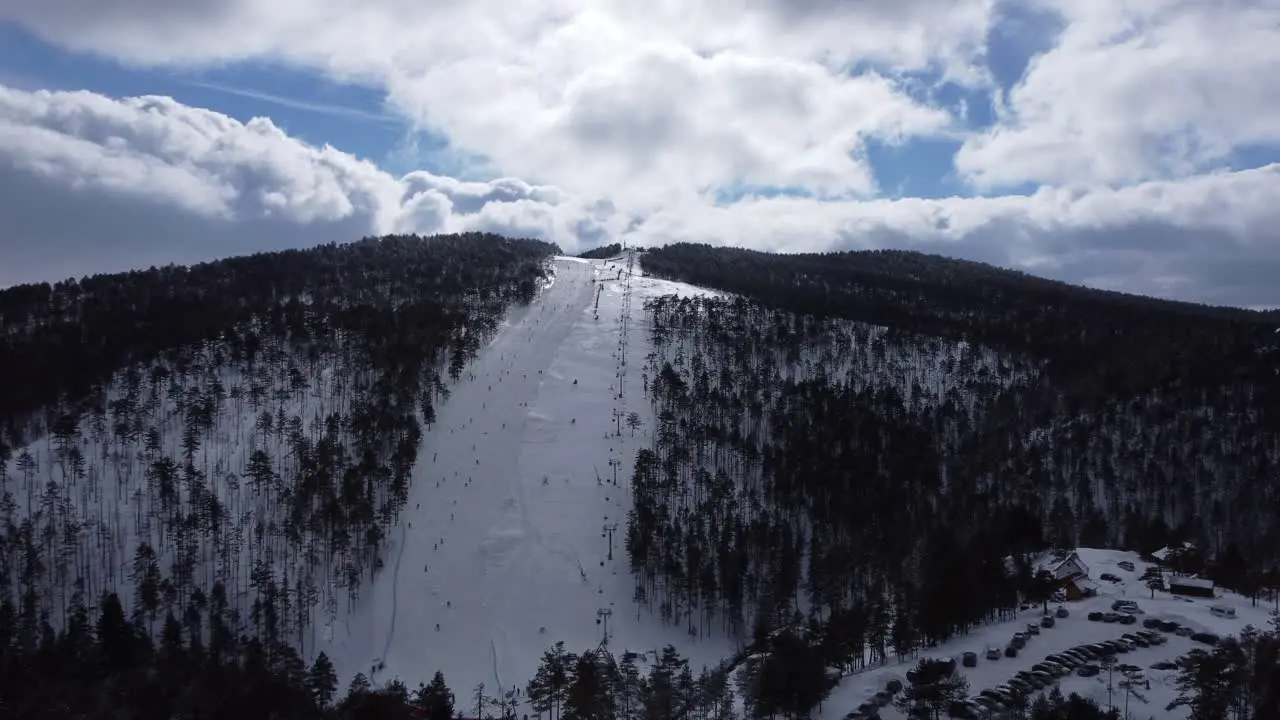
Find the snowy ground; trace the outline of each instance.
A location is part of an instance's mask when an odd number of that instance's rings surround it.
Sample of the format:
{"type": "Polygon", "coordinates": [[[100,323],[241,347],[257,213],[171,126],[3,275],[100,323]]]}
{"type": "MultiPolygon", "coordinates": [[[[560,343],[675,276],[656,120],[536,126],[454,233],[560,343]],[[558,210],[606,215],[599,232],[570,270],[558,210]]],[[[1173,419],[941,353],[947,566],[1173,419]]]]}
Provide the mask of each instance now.
{"type": "MultiPolygon", "coordinates": [[[[989,645],[1004,649],[1013,633],[1042,617],[1040,606],[1023,612],[1017,620],[995,624],[930,651],[929,657],[959,657],[965,650],[980,653],[977,668],[959,668],[969,682],[971,696],[999,684],[1057,652],[1083,644],[1118,638],[1123,634],[1142,629],[1141,621],[1151,617],[1175,621],[1192,629],[1225,636],[1238,634],[1247,624],[1265,630],[1275,606],[1261,601],[1255,608],[1249,599],[1229,592],[1213,600],[1176,597],[1159,591],[1152,593],[1139,578],[1147,565],[1136,553],[1081,548],[1078,553],[1101,588],[1097,597],[1065,604],[1072,615],[1030,639],[1018,658],[987,661],[982,654],[989,645]],[[1110,611],[1112,602],[1122,598],[1136,601],[1142,612],[1136,625],[1107,624],[1087,620],[1090,611],[1110,611]],[[1236,619],[1220,618],[1209,613],[1211,605],[1226,605],[1236,608],[1236,619]],[[1118,584],[1097,579],[1104,572],[1122,578],[1118,584]],[[1134,563],[1136,571],[1128,572],[1116,564],[1124,559],[1134,563]]],[[[1128,715],[1138,720],[1188,717],[1185,707],[1167,711],[1166,706],[1176,698],[1175,671],[1151,670],[1150,665],[1162,660],[1173,660],[1196,647],[1209,647],[1177,635],[1163,633],[1169,642],[1118,655],[1118,663],[1140,666],[1151,684],[1128,696],[1128,715]]],[[[891,678],[906,682],[906,671],[915,665],[916,659],[904,664],[893,664],[846,677],[824,703],[819,720],[838,720],[880,691],[891,678]]],[[[1092,677],[1066,676],[1058,681],[1063,694],[1077,693],[1108,706],[1107,674],[1092,677]]],[[[1112,676],[1112,702],[1124,712],[1127,693],[1119,685],[1120,673],[1112,676]]],[[[880,712],[885,720],[904,717],[890,706],[880,712]]]]}
{"type": "Polygon", "coordinates": [[[560,639],[575,653],[599,645],[607,619],[611,651],[655,652],[672,643],[698,667],[715,663],[735,650],[728,638],[695,639],[635,605],[623,542],[629,499],[627,488],[635,452],[649,443],[654,418],[641,390],[641,362],[649,350],[643,299],[662,294],[704,292],[691,287],[643,277],[628,275],[626,260],[596,261],[557,258],[555,279],[528,308],[515,310],[440,407],[436,426],[426,435],[406,509],[392,533],[387,568],[363,593],[352,613],[328,631],[316,650],[327,650],[344,680],[361,671],[382,682],[399,677],[412,687],[440,668],[463,706],[479,682],[490,697],[525,685],[535,672],[543,651],[560,639]],[[642,422],[633,435],[624,418],[634,410],[642,422]],[[593,307],[600,286],[598,319],[593,307]],[[609,527],[614,527],[610,561],[609,527]]]}

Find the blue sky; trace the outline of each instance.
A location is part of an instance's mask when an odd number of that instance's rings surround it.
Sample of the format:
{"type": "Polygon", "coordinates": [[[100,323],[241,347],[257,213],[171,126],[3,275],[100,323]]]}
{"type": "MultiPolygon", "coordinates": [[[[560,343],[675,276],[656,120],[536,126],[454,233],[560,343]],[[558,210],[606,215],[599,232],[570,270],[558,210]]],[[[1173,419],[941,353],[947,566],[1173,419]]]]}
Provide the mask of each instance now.
{"type": "Polygon", "coordinates": [[[1280,248],[1280,88],[1256,80],[1280,75],[1280,48],[1269,28],[1280,22],[1280,7],[1256,0],[1224,5],[1216,0],[1077,2],[1066,0],[867,0],[857,3],[722,0],[724,13],[681,4],[528,3],[405,4],[397,0],[241,2],[14,0],[0,7],[0,188],[0,212],[11,220],[0,284],[23,278],[193,259],[385,232],[497,231],[545,237],[570,250],[620,239],[647,244],[685,240],[789,251],[900,246],[980,260],[1095,286],[1217,303],[1280,305],[1280,248]],[[179,244],[151,237],[155,227],[194,227],[179,244]],[[99,228],[105,237],[85,244],[85,228],[99,228]],[[40,218],[64,204],[59,223],[40,218]],[[138,102],[137,96],[169,97],[175,102],[138,102]],[[266,117],[284,134],[249,120],[266,117]]]}
{"type": "Polygon", "coordinates": [[[0,23],[0,75],[13,85],[60,90],[89,90],[116,97],[151,95],[169,96],[187,105],[215,109],[241,121],[264,115],[291,135],[314,145],[332,144],[359,157],[401,170],[431,169],[432,149],[448,144],[444,140],[412,131],[411,123],[384,108],[385,93],[381,89],[331,82],[319,73],[303,71],[280,64],[249,62],[197,70],[134,68],[108,58],[61,50],[39,39],[14,24],[0,23]],[[420,152],[410,152],[410,139],[417,141],[420,152]]]}

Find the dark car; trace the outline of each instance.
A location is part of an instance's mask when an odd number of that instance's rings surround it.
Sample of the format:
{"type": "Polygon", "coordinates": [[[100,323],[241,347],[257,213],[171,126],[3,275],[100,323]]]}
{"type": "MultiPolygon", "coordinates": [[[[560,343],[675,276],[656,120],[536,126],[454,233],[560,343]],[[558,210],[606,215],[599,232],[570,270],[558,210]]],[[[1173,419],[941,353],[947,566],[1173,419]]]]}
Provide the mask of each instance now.
{"type": "Polygon", "coordinates": [[[1081,677],[1090,677],[1098,675],[1100,672],[1100,668],[1095,665],[1083,665],[1076,669],[1076,674],[1081,677]]]}
{"type": "Polygon", "coordinates": [[[1173,633],[1180,627],[1179,623],[1172,621],[1160,621],[1159,628],[1162,632],[1173,633]]]}
{"type": "Polygon", "coordinates": [[[1099,611],[1089,612],[1086,618],[1091,621],[1099,622],[1103,621],[1104,617],[1104,613],[1099,611]]]}
{"type": "Polygon", "coordinates": [[[1194,641],[1209,645],[1215,645],[1219,644],[1220,640],[1219,636],[1211,633],[1194,633],[1189,637],[1194,641]]]}
{"type": "Polygon", "coordinates": [[[1126,615],[1120,615],[1118,622],[1124,625],[1133,625],[1137,623],[1137,618],[1133,615],[1126,615]]]}
{"type": "Polygon", "coordinates": [[[1025,680],[1017,678],[1013,678],[1007,681],[1008,685],[1024,693],[1029,693],[1036,689],[1035,686],[1025,680]]]}
{"type": "Polygon", "coordinates": [[[1046,616],[1041,619],[1040,624],[1043,628],[1052,628],[1056,625],[1055,620],[1052,616],[1046,616]]]}
{"type": "Polygon", "coordinates": [[[962,664],[966,667],[976,667],[978,659],[976,652],[965,652],[962,656],[962,664]]]}
{"type": "Polygon", "coordinates": [[[974,702],[984,708],[986,711],[994,713],[1003,711],[1004,707],[1003,703],[999,702],[995,697],[987,694],[983,694],[974,698],[974,702]]]}
{"type": "Polygon", "coordinates": [[[1142,624],[1144,628],[1151,629],[1158,629],[1161,624],[1161,620],[1154,618],[1148,618],[1143,620],[1142,624]]]}
{"type": "Polygon", "coordinates": [[[1117,566],[1127,571],[1131,572],[1135,571],[1135,566],[1133,562],[1127,561],[1122,561],[1117,563],[1117,566]]]}
{"type": "Polygon", "coordinates": [[[1057,618],[1067,618],[1070,614],[1069,610],[1063,606],[1060,606],[1056,609],[1055,614],[1057,618]]]}
{"type": "Polygon", "coordinates": [[[1005,657],[1009,658],[1013,658],[1017,657],[1018,653],[1018,648],[1011,644],[1005,648],[1004,653],[1005,657]]]}
{"type": "Polygon", "coordinates": [[[1113,574],[1109,573],[1103,573],[1098,577],[1104,581],[1115,583],[1121,582],[1121,579],[1113,574]]]}

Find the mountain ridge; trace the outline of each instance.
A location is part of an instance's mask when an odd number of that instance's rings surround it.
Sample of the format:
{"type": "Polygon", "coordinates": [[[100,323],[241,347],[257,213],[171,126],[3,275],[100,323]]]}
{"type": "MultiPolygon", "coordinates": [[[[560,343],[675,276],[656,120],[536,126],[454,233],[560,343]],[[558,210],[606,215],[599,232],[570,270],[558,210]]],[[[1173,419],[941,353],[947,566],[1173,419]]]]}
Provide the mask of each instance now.
{"type": "Polygon", "coordinates": [[[335,246],[0,291],[0,368],[30,381],[5,388],[0,414],[8,430],[0,450],[0,610],[58,636],[80,612],[119,607],[139,634],[168,631],[171,612],[183,647],[204,647],[216,627],[259,639],[268,655],[304,660],[324,649],[331,669],[388,688],[437,668],[502,708],[543,706],[541,672],[571,656],[538,654],[559,639],[576,644],[574,677],[620,668],[689,678],[670,707],[702,712],[805,713],[828,691],[828,668],[849,672],[894,663],[931,644],[999,622],[1038,590],[1030,571],[1004,562],[1051,546],[1155,548],[1186,539],[1204,549],[1203,572],[1254,596],[1280,584],[1274,569],[1280,529],[1265,511],[1280,495],[1274,333],[1263,314],[1127,299],[977,264],[897,251],[795,257],[680,244],[605,259],[565,259],[551,244],[476,234],[430,238],[394,236],[335,246]],[[732,669],[737,699],[724,700],[732,669]]]}

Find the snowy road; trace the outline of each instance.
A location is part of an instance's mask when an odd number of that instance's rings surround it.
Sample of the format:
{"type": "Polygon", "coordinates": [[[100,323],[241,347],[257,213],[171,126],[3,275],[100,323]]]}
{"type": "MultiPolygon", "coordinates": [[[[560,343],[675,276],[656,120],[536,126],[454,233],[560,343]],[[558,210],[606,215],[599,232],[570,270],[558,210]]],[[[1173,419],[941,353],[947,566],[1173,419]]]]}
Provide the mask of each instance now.
{"type": "MultiPolygon", "coordinates": [[[[386,664],[374,680],[403,679],[411,688],[440,668],[463,705],[477,683],[485,682],[487,695],[525,684],[534,673],[543,650],[559,639],[576,652],[598,645],[603,634],[600,610],[607,610],[612,650],[651,651],[673,642],[701,663],[713,663],[732,650],[728,640],[692,642],[686,629],[666,627],[646,610],[636,613],[623,543],[627,505],[626,484],[636,449],[648,443],[649,407],[639,391],[640,360],[648,350],[643,326],[630,328],[629,364],[621,364],[623,303],[629,284],[645,295],[679,290],[669,283],[620,277],[624,263],[586,262],[563,258],[555,261],[556,279],[529,307],[516,309],[451,390],[422,446],[408,503],[387,552],[388,566],[362,594],[345,627],[317,649],[329,651],[342,678],[370,670],[378,659],[386,664]],[[647,419],[640,433],[619,427],[614,413],[634,410],[647,419]],[[617,397],[621,374],[633,374],[625,397],[617,397]],[[616,524],[611,562],[605,526],[616,524]],[[593,309],[598,288],[602,288],[598,319],[593,309]],[[613,462],[617,462],[619,486],[612,486],[613,462]]],[[[634,316],[643,315],[636,299],[634,316]]]]}

